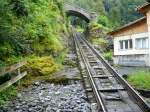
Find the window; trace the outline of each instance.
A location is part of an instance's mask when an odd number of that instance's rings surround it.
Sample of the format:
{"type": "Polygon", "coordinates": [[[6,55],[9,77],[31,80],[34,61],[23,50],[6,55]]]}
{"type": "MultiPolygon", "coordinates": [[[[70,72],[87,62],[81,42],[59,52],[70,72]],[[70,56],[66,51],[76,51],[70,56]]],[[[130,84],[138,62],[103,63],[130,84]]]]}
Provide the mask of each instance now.
{"type": "Polygon", "coordinates": [[[147,49],[148,47],[148,38],[139,38],[137,39],[136,40],[136,48],[139,49],[147,49]]]}
{"type": "Polygon", "coordinates": [[[120,49],[123,49],[123,41],[120,41],[120,49]]]}
{"type": "Polygon", "coordinates": [[[129,48],[133,48],[132,38],[131,40],[130,38],[129,43],[129,48]]]}
{"type": "Polygon", "coordinates": [[[129,45],[128,44],[128,40],[123,41],[125,42],[125,49],[128,49],[129,45]]]}
{"type": "Polygon", "coordinates": [[[121,40],[120,43],[120,49],[132,49],[133,47],[132,39],[128,39],[130,40],[121,40]]]}

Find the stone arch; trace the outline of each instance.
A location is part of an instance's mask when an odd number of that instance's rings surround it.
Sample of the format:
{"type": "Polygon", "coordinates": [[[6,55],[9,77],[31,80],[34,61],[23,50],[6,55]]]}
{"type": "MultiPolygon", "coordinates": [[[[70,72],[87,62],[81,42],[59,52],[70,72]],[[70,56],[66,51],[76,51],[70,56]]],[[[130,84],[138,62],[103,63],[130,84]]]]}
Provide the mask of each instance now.
{"type": "Polygon", "coordinates": [[[65,4],[65,11],[67,15],[68,16],[72,16],[70,15],[75,16],[76,16],[81,18],[85,20],[85,21],[89,23],[93,18],[93,15],[95,15],[91,13],[84,9],[77,6],[74,6],[69,4],[65,4]]]}
{"type": "Polygon", "coordinates": [[[69,10],[67,11],[66,12],[67,16],[76,16],[81,18],[87,22],[88,24],[90,22],[90,18],[89,18],[83,14],[79,12],[73,10],[69,10]]]}

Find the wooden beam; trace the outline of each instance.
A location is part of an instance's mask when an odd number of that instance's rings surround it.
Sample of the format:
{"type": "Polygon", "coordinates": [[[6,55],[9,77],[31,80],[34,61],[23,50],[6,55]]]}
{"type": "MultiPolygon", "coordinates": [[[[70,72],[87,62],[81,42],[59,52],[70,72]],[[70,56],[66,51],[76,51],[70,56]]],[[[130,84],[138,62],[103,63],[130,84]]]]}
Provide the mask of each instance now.
{"type": "Polygon", "coordinates": [[[27,72],[24,72],[20,74],[8,81],[1,85],[0,86],[0,92],[7,88],[18,81],[19,80],[26,76],[27,74],[27,72]]]}
{"type": "Polygon", "coordinates": [[[4,75],[11,72],[16,70],[21,67],[27,64],[27,61],[22,61],[24,62],[20,62],[16,64],[9,67],[5,67],[0,69],[0,76],[4,75]]]}

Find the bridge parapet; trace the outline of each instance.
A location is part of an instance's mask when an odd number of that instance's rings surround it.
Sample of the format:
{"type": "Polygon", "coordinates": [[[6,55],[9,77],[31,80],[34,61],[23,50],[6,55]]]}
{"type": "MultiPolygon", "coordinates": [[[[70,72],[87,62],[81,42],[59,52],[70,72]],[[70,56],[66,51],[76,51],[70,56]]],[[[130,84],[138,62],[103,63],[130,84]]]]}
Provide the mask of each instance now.
{"type": "Polygon", "coordinates": [[[69,3],[64,3],[64,7],[66,12],[67,12],[68,15],[73,15],[78,16],[84,19],[88,22],[93,21],[95,21],[97,17],[97,14],[95,12],[91,12],[87,10],[85,10],[85,9],[73,4],[69,3]]]}

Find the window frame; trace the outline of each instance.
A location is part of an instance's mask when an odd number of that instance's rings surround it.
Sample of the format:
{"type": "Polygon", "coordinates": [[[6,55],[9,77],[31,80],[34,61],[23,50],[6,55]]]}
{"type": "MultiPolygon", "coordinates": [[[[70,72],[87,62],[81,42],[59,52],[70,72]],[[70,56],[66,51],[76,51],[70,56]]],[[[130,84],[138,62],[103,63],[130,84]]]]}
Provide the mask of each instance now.
{"type": "Polygon", "coordinates": [[[133,39],[127,39],[123,40],[119,40],[119,50],[129,50],[133,49],[133,39]]]}
{"type": "Polygon", "coordinates": [[[122,50],[124,49],[124,44],[123,40],[120,40],[119,43],[119,49],[122,50]]]}
{"type": "Polygon", "coordinates": [[[149,40],[148,39],[150,38],[146,37],[141,37],[143,38],[136,38],[135,41],[135,48],[139,50],[148,49],[149,49],[149,40]],[[141,47],[137,46],[138,45],[137,42],[139,39],[140,41],[140,46],[141,47]],[[143,45],[144,41],[145,39],[145,44],[147,44],[144,48],[144,43],[143,45]]]}

